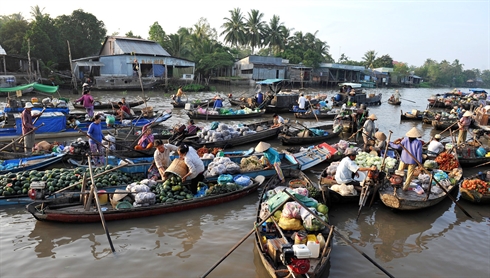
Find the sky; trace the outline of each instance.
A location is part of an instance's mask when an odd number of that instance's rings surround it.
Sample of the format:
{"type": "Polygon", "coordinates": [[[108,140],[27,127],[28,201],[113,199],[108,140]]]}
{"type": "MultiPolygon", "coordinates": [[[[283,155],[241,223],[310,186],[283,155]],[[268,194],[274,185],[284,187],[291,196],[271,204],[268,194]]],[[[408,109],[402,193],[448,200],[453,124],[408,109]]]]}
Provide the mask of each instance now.
{"type": "Polygon", "coordinates": [[[130,31],[146,39],[150,26],[157,21],[168,35],[174,33],[181,27],[192,27],[201,17],[206,19],[219,35],[223,30],[224,18],[230,17],[230,10],[239,7],[246,18],[251,9],[262,11],[264,21],[269,22],[273,15],[278,15],[287,28],[294,28],[293,33],[297,31],[314,34],[328,45],[331,56],[337,61],[343,52],[350,60],[361,61],[367,51],[374,50],[378,57],[386,54],[396,61],[419,67],[428,59],[440,62],[445,60],[451,63],[457,59],[464,69],[490,70],[490,0],[443,0],[439,1],[423,0],[356,0],[264,0],[260,1],[252,0],[243,1],[209,0],[156,1],[152,0],[138,1],[88,0],[81,1],[37,0],[21,0],[17,2],[1,2],[0,7],[0,15],[8,15],[19,12],[28,20],[32,19],[31,8],[37,5],[53,18],[62,15],[69,15],[75,10],[79,9],[92,14],[105,23],[108,35],[118,32],[121,36],[130,31]]]}

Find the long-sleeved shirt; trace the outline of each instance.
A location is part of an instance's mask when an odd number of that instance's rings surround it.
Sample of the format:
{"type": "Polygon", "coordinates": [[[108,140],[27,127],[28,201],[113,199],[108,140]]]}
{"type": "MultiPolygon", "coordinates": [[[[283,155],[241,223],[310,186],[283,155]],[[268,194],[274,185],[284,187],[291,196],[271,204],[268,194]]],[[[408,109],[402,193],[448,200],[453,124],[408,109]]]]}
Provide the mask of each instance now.
{"type": "MultiPolygon", "coordinates": [[[[416,139],[414,139],[411,143],[408,137],[405,137],[401,142],[400,144],[404,146],[417,160],[418,162],[422,163],[422,144],[420,140],[416,139]]],[[[409,154],[404,150],[403,149],[401,156],[401,161],[405,163],[406,164],[417,164],[409,154]]],[[[402,149],[402,147],[398,145],[389,143],[391,144],[389,145],[397,149],[402,149]]]]}
{"type": "Polygon", "coordinates": [[[189,146],[189,150],[185,156],[184,161],[187,166],[189,169],[190,176],[189,174],[188,179],[190,180],[194,179],[197,175],[203,172],[204,172],[205,168],[203,161],[201,159],[194,148],[189,146]]]}
{"type": "Polygon", "coordinates": [[[164,144],[164,152],[160,152],[157,147],[154,153],[154,160],[157,167],[158,168],[164,167],[166,168],[170,166],[170,152],[179,150],[178,149],[178,147],[174,145],[170,144],[164,144]]]}
{"type": "Polygon", "coordinates": [[[339,184],[352,182],[353,178],[353,174],[357,172],[359,170],[359,166],[352,160],[348,156],[344,158],[343,158],[339,164],[336,171],[335,175],[335,179],[339,184]]]}
{"type": "Polygon", "coordinates": [[[74,102],[77,102],[75,103],[82,101],[83,105],[85,108],[94,106],[93,104],[94,100],[92,96],[89,94],[85,94],[74,102]]]}
{"type": "Polygon", "coordinates": [[[264,152],[263,153],[264,157],[268,160],[270,164],[274,164],[275,163],[280,162],[280,157],[278,152],[272,148],[270,148],[264,152]]]}
{"type": "Polygon", "coordinates": [[[373,120],[369,119],[367,119],[363,126],[364,128],[364,130],[367,135],[363,134],[363,136],[367,136],[371,138],[374,138],[374,135],[376,131],[375,129],[375,125],[373,120]]]}
{"type": "Polygon", "coordinates": [[[94,122],[90,124],[87,134],[92,138],[89,139],[89,143],[91,144],[102,143],[103,137],[102,131],[102,127],[100,123],[96,123],[94,122]]]}
{"type": "Polygon", "coordinates": [[[471,123],[471,118],[469,117],[462,117],[459,121],[458,123],[459,127],[465,130],[469,130],[468,129],[471,123]]]}
{"type": "Polygon", "coordinates": [[[24,109],[22,113],[21,112],[22,130],[22,134],[24,135],[34,129],[34,125],[32,123],[32,115],[30,110],[24,109]]]}

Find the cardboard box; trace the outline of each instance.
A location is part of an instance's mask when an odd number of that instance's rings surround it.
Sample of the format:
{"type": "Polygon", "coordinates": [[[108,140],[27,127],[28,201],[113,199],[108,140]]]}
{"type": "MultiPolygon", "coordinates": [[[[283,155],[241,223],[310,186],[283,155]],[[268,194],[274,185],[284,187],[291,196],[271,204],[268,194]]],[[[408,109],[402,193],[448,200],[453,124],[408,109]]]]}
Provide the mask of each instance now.
{"type": "Polygon", "coordinates": [[[267,242],[267,251],[276,264],[280,262],[280,256],[282,248],[282,244],[284,244],[284,242],[282,238],[275,238],[271,239],[268,239],[267,242]]]}

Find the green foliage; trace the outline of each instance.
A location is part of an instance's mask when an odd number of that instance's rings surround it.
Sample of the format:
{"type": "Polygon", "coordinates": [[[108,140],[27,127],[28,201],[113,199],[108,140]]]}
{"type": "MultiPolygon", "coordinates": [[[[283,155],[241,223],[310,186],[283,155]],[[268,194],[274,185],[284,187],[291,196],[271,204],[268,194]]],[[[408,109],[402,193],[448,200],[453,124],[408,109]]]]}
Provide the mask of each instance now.
{"type": "Polygon", "coordinates": [[[5,50],[7,54],[11,55],[15,54],[26,55],[26,53],[21,53],[24,38],[27,31],[29,27],[27,21],[23,20],[10,19],[6,19],[3,23],[0,28],[0,39],[1,45],[5,50]]]}
{"type": "Polygon", "coordinates": [[[158,43],[163,46],[166,38],[166,33],[158,22],[154,22],[152,26],[150,26],[149,35],[149,39],[154,41],[158,43]]]}

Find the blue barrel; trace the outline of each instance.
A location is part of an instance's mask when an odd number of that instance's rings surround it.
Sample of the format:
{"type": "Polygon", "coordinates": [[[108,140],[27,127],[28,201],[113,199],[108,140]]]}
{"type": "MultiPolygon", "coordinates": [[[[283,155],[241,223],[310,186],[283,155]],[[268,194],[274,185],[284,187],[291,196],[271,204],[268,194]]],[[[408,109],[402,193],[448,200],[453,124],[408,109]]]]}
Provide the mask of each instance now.
{"type": "Polygon", "coordinates": [[[336,94],[334,98],[335,98],[335,101],[341,101],[342,100],[342,96],[340,94],[336,94]]]}

